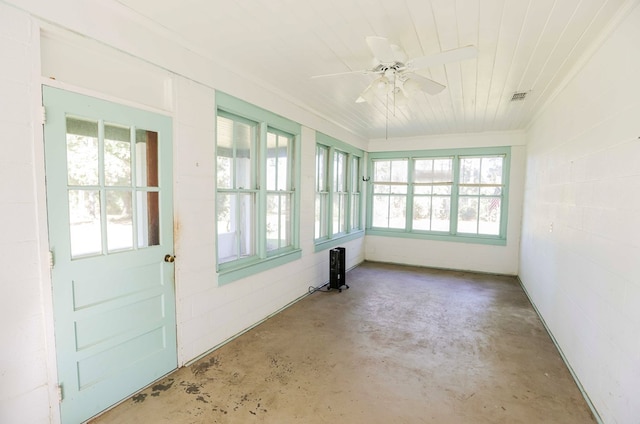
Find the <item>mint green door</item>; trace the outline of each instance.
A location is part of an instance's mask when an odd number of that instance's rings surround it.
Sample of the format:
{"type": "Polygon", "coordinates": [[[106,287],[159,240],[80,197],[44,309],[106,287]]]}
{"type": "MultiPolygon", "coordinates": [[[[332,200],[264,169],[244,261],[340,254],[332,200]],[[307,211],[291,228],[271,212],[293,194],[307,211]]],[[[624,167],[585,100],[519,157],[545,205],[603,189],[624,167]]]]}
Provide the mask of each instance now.
{"type": "Polygon", "coordinates": [[[49,87],[43,87],[43,97],[46,110],[45,147],[49,235],[53,259],[52,275],[57,363],[62,396],[61,411],[62,423],[78,423],[93,416],[171,371],[177,367],[173,249],[172,180],[172,125],[168,117],[49,87]]]}

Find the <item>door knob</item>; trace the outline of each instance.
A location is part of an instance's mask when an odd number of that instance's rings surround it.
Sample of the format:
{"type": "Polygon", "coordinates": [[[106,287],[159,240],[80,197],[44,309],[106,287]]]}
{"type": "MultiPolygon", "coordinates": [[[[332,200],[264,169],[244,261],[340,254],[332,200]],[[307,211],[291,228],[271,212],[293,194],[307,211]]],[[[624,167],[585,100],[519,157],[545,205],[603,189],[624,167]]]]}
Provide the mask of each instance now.
{"type": "Polygon", "coordinates": [[[175,256],[174,256],[170,254],[166,254],[164,258],[164,261],[169,263],[173,263],[175,260],[175,256]]]}

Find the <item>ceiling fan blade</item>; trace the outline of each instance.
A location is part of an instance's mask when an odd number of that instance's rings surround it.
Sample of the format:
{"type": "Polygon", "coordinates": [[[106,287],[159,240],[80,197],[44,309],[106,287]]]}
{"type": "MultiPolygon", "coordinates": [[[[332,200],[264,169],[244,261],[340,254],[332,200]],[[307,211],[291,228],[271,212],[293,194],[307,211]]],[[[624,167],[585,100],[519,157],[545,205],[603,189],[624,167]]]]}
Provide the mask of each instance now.
{"type": "Polygon", "coordinates": [[[350,71],[334,73],[326,74],[316,75],[309,77],[312,79],[322,78],[329,77],[345,75],[354,74],[360,74],[365,75],[373,72],[370,70],[359,70],[357,71],[350,71]]]}
{"type": "Polygon", "coordinates": [[[375,95],[375,91],[374,86],[375,82],[373,82],[362,92],[356,100],[355,102],[358,103],[364,103],[366,102],[371,103],[373,100],[375,95]]]}
{"type": "Polygon", "coordinates": [[[417,91],[423,91],[431,95],[435,95],[443,91],[447,87],[435,81],[420,75],[416,74],[409,74],[403,83],[402,87],[404,94],[408,97],[417,91]]]}
{"type": "Polygon", "coordinates": [[[366,37],[366,41],[374,57],[381,63],[394,63],[396,60],[397,52],[394,52],[392,45],[387,39],[383,37],[373,36],[366,37]]]}
{"type": "Polygon", "coordinates": [[[407,62],[407,67],[410,69],[420,69],[443,64],[471,59],[477,57],[478,51],[475,46],[467,46],[464,47],[446,51],[427,56],[416,58],[407,62]]]}

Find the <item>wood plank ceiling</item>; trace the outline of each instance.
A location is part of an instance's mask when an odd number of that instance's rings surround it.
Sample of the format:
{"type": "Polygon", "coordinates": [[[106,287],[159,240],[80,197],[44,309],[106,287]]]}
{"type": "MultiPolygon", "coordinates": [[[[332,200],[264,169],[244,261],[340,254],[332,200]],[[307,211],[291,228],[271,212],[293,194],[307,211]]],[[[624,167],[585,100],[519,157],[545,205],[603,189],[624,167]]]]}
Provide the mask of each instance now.
{"type": "Polygon", "coordinates": [[[264,85],[277,94],[294,100],[300,105],[367,139],[460,133],[524,129],[572,70],[588,53],[620,15],[638,2],[634,0],[334,0],[311,1],[290,0],[115,0],[174,34],[188,47],[217,62],[264,85]],[[382,36],[401,47],[409,58],[420,57],[467,45],[477,46],[479,53],[475,59],[427,68],[419,73],[448,86],[443,92],[432,96],[420,92],[410,97],[406,106],[394,107],[381,98],[369,103],[354,103],[357,97],[376,76],[358,73],[312,80],[313,75],[363,70],[372,68],[372,55],[365,41],[371,35],[382,36]],[[527,92],[525,101],[511,102],[514,92],[527,92]]]}

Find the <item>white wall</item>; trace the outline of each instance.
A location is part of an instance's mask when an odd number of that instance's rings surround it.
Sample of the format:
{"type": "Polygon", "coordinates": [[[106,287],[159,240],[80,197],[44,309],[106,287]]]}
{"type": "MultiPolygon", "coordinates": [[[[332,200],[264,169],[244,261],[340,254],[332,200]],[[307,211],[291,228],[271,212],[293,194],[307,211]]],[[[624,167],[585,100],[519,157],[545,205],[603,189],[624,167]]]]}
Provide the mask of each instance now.
{"type": "MultiPolygon", "coordinates": [[[[363,149],[367,142],[327,122],[294,103],[252,81],[224,69],[178,44],[175,40],[135,19],[116,4],[79,0],[40,1],[16,0],[19,9],[0,1],[0,141],[3,153],[0,157],[0,289],[0,347],[0,423],[42,423],[59,421],[50,277],[48,267],[44,157],[39,110],[41,83],[48,84],[172,116],[174,131],[174,191],[178,354],[181,366],[307,293],[308,287],[328,281],[328,251],[315,253],[313,244],[314,210],[315,129],[363,149]],[[302,259],[220,287],[215,273],[214,166],[215,89],[226,92],[302,124],[301,233],[302,259]]],[[[364,261],[363,238],[345,243],[348,268],[364,261]]]]}
{"type": "Polygon", "coordinates": [[[47,294],[41,283],[48,272],[43,260],[42,232],[44,223],[39,220],[42,180],[36,176],[35,168],[43,167],[42,157],[37,157],[42,148],[33,144],[34,135],[38,132],[38,126],[33,120],[39,94],[39,85],[33,82],[38,76],[38,35],[28,16],[0,3],[0,55],[2,62],[0,69],[0,185],[0,405],[0,423],[40,423],[49,421],[50,388],[47,384],[49,380],[48,356],[45,333],[49,330],[47,312],[51,310],[46,304],[47,294]]]}
{"type": "Polygon", "coordinates": [[[636,7],[597,51],[530,129],[527,150],[527,167],[522,239],[520,277],[525,287],[604,423],[637,424],[640,420],[640,237],[640,77],[640,8],[636,7]]]}
{"type": "Polygon", "coordinates": [[[515,275],[518,271],[520,233],[525,156],[525,134],[521,132],[503,132],[501,133],[487,133],[434,136],[405,139],[374,140],[369,143],[368,151],[394,151],[506,146],[511,146],[511,167],[509,189],[509,208],[507,234],[507,242],[505,246],[500,246],[376,236],[365,236],[365,259],[370,260],[442,268],[515,275]]]}

